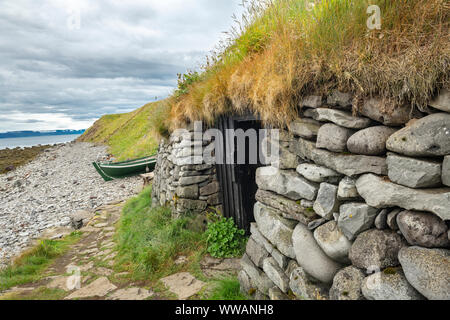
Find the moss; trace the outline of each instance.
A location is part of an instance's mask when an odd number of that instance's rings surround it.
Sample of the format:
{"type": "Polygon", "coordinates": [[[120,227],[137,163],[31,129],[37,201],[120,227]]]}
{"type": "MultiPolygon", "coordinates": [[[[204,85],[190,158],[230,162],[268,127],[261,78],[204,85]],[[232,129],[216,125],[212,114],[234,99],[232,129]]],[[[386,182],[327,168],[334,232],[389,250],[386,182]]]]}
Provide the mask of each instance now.
{"type": "Polygon", "coordinates": [[[398,270],[398,268],[394,268],[390,267],[391,268],[385,268],[387,269],[383,270],[383,273],[386,275],[393,275],[397,274],[398,270]]]}

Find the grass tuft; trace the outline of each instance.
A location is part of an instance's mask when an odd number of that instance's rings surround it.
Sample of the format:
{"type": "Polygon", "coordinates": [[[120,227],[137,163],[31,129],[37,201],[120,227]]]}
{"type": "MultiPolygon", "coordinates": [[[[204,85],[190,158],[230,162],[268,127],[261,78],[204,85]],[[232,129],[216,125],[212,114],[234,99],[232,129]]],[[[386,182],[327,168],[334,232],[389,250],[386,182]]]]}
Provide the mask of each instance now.
{"type": "Polygon", "coordinates": [[[216,281],[214,286],[207,300],[249,300],[249,297],[243,295],[240,291],[240,284],[236,277],[231,277],[227,278],[216,281]]]}

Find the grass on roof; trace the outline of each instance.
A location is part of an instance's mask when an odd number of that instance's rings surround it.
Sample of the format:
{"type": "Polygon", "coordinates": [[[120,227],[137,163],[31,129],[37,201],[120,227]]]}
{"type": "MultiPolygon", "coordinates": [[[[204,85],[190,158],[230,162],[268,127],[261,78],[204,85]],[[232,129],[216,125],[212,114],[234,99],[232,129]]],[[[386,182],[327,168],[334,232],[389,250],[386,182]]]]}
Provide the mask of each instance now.
{"type": "Polygon", "coordinates": [[[229,33],[229,39],[216,54],[209,58],[201,73],[180,80],[179,89],[168,100],[170,115],[160,122],[172,129],[190,121],[203,120],[212,123],[217,116],[230,112],[239,113],[249,111],[259,114],[263,121],[274,124],[286,123],[296,115],[298,103],[306,94],[328,94],[333,88],[355,94],[354,108],[355,113],[364,97],[381,97],[391,108],[414,108],[423,109],[437,90],[449,86],[450,62],[449,17],[450,7],[447,0],[327,0],[317,1],[314,7],[307,7],[310,1],[300,0],[276,0],[271,1],[247,1],[247,11],[240,24],[229,33]],[[380,30],[368,30],[367,21],[371,15],[366,12],[369,5],[378,5],[381,10],[382,25],[380,30]]]}

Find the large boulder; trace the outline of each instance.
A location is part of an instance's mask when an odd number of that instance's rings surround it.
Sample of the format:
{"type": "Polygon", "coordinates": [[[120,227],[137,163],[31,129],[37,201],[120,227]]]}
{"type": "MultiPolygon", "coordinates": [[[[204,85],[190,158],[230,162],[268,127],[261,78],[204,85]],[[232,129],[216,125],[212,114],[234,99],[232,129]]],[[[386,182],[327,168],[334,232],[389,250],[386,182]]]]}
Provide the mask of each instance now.
{"type": "Polygon", "coordinates": [[[445,222],[438,217],[430,213],[425,212],[403,211],[397,217],[397,223],[401,232],[410,245],[431,248],[450,247],[450,241],[448,238],[448,228],[445,222]]]}
{"type": "Polygon", "coordinates": [[[314,200],[318,191],[318,185],[305,179],[293,171],[285,171],[272,167],[262,167],[257,169],[256,174],[256,182],[259,188],[267,191],[271,191],[296,201],[301,199],[314,200]]]}
{"type": "Polygon", "coordinates": [[[420,119],[403,129],[397,132],[390,137],[387,142],[387,149],[391,151],[409,156],[444,156],[450,154],[450,114],[446,113],[436,113],[420,119]]]}
{"type": "Polygon", "coordinates": [[[371,123],[371,119],[357,117],[353,117],[351,113],[349,112],[339,110],[323,108],[318,108],[316,109],[309,109],[304,112],[304,115],[318,121],[332,122],[337,125],[347,128],[352,129],[363,129],[369,127],[371,123]]]}
{"type": "Polygon", "coordinates": [[[411,108],[407,107],[408,106],[396,107],[380,99],[376,98],[372,98],[366,100],[362,106],[360,112],[364,116],[388,126],[400,126],[410,121],[411,117],[420,117],[420,113],[415,111],[411,114],[411,108]]]}
{"type": "Polygon", "coordinates": [[[338,212],[340,204],[339,200],[337,198],[338,187],[334,185],[326,183],[321,183],[319,191],[317,197],[313,207],[314,211],[320,216],[324,218],[329,220],[333,217],[333,213],[338,212]]]}
{"type": "Polygon", "coordinates": [[[298,223],[297,221],[289,220],[282,217],[279,211],[268,207],[258,202],[254,206],[254,216],[258,226],[259,230],[265,238],[266,238],[277,247],[280,252],[289,257],[295,259],[296,257],[292,243],[292,234],[295,227],[298,223]]]}
{"type": "Polygon", "coordinates": [[[359,131],[350,137],[347,142],[347,147],[349,151],[356,154],[367,155],[382,155],[386,153],[386,142],[390,136],[398,130],[389,127],[383,126],[375,126],[359,131]]]}
{"type": "Polygon", "coordinates": [[[348,257],[349,251],[353,243],[347,239],[338,227],[337,222],[331,221],[317,228],[314,232],[314,237],[318,244],[327,255],[334,260],[340,263],[347,264],[350,262],[348,257]]]}
{"type": "Polygon", "coordinates": [[[298,119],[290,123],[289,130],[293,135],[299,136],[306,139],[312,140],[316,139],[319,130],[322,124],[316,120],[305,118],[302,119],[298,119]]]}
{"type": "Polygon", "coordinates": [[[417,190],[395,184],[373,174],[367,174],[362,176],[357,180],[356,184],[358,192],[370,206],[378,208],[400,207],[408,210],[427,211],[432,212],[444,220],[450,220],[450,189],[437,189],[417,190]]]}
{"type": "Polygon", "coordinates": [[[382,230],[372,229],[359,235],[353,244],[349,252],[349,257],[353,265],[357,267],[368,271],[381,270],[385,268],[399,266],[398,255],[399,250],[407,245],[403,238],[395,232],[391,230],[382,230]]]}
{"type": "Polygon", "coordinates": [[[342,176],[343,175],[331,169],[321,166],[314,164],[306,163],[302,163],[297,168],[297,172],[308,180],[319,183],[327,182],[330,183],[337,183],[342,176]]]}
{"type": "Polygon", "coordinates": [[[354,134],[354,131],[346,128],[344,128],[334,124],[324,124],[319,130],[317,138],[316,147],[322,149],[326,149],[335,152],[343,152],[347,151],[347,142],[350,137],[354,134]]]}
{"type": "Polygon", "coordinates": [[[448,89],[442,89],[440,93],[429,105],[436,109],[444,111],[450,113],[450,90],[448,89]]]}
{"type": "Polygon", "coordinates": [[[429,161],[395,155],[396,154],[389,153],[387,157],[388,173],[390,180],[398,184],[412,188],[424,188],[437,187],[441,185],[441,163],[433,161],[429,161]]]}
{"type": "Polygon", "coordinates": [[[449,186],[450,186],[450,155],[445,157],[444,156],[444,161],[442,167],[442,181],[444,185],[449,186]]]}
{"type": "Polygon", "coordinates": [[[443,249],[429,249],[418,247],[410,247],[408,248],[403,248],[399,254],[399,260],[402,266],[405,275],[409,283],[424,296],[428,299],[433,300],[450,300],[450,251],[443,249]]]}
{"type": "Polygon", "coordinates": [[[315,240],[312,232],[305,226],[301,224],[298,224],[295,229],[292,235],[292,239],[295,255],[298,263],[306,272],[318,280],[324,283],[331,283],[335,275],[342,266],[342,265],[336,262],[327,256],[320,247],[315,240]]]}
{"type": "Polygon", "coordinates": [[[332,286],[330,290],[330,300],[364,300],[361,290],[361,284],[365,277],[365,275],[362,271],[357,268],[353,266],[349,266],[339,271],[334,278],[332,286]]]}
{"type": "Polygon", "coordinates": [[[303,159],[307,159],[312,161],[319,165],[327,167],[347,176],[353,176],[365,173],[373,173],[383,175],[387,175],[387,170],[386,159],[382,157],[357,155],[340,154],[321,149],[317,149],[314,142],[308,141],[300,138],[290,143],[290,151],[298,155],[303,159]]]}
{"type": "Polygon", "coordinates": [[[378,213],[378,210],[364,203],[348,203],[340,206],[340,213],[338,221],[338,225],[340,229],[346,237],[350,240],[354,240],[358,234],[371,228],[373,225],[378,213]]]}
{"type": "Polygon", "coordinates": [[[425,298],[409,284],[401,269],[396,269],[393,268],[385,270],[384,272],[378,272],[364,279],[361,287],[364,297],[369,300],[422,300],[425,298]]]}

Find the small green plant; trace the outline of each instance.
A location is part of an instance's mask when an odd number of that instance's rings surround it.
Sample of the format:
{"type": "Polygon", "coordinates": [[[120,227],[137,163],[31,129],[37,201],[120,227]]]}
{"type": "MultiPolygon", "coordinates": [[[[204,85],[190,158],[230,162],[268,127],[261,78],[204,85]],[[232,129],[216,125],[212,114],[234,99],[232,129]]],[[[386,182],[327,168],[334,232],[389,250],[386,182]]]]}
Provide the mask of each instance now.
{"type": "Polygon", "coordinates": [[[246,243],[245,230],[239,230],[235,224],[234,220],[231,218],[226,218],[216,213],[213,218],[213,222],[208,224],[208,228],[204,235],[207,237],[207,252],[211,254],[211,256],[218,258],[228,258],[240,256],[243,252],[246,243]]]}
{"type": "Polygon", "coordinates": [[[201,77],[201,73],[194,71],[189,71],[185,74],[178,74],[178,86],[176,92],[175,90],[175,95],[178,97],[185,94],[189,92],[189,87],[194,83],[200,81],[201,77]]]}
{"type": "Polygon", "coordinates": [[[240,292],[240,285],[239,280],[233,277],[222,279],[217,281],[215,286],[207,300],[219,301],[220,300],[248,300],[250,298],[240,292]]]}

